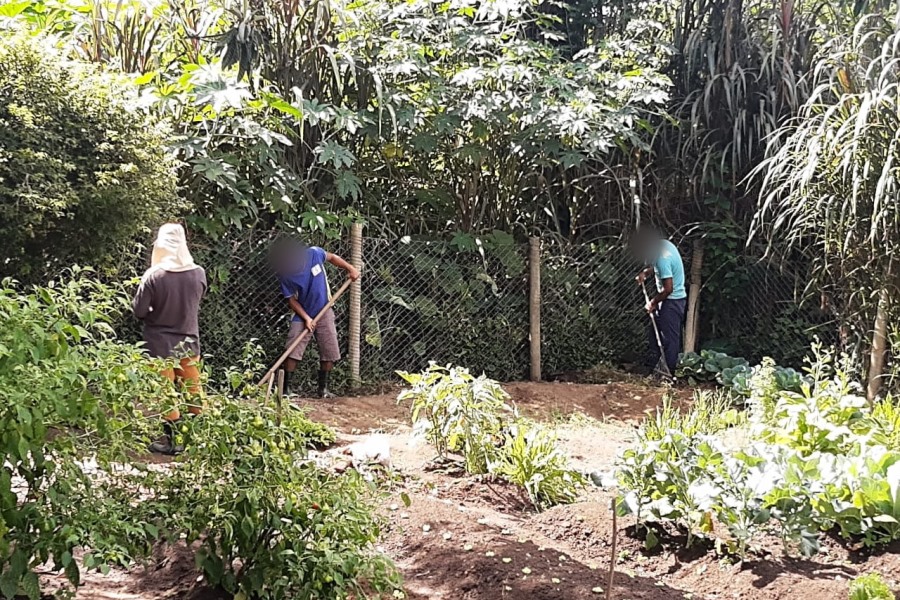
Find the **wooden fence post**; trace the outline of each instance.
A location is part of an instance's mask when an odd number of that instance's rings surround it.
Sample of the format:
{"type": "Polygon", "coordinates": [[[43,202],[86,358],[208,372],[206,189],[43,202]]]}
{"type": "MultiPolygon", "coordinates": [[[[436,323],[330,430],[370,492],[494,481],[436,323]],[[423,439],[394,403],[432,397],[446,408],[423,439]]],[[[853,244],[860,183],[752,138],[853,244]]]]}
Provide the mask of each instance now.
{"type": "Polygon", "coordinates": [[[540,285],[541,263],[541,241],[539,237],[530,237],[529,242],[529,263],[530,267],[529,288],[530,349],[530,380],[535,381],[541,381],[541,294],[540,285]]]}
{"type": "Polygon", "coordinates": [[[890,300],[890,292],[883,287],[879,294],[879,300],[877,306],[874,327],[872,334],[872,344],[870,352],[870,359],[867,377],[867,399],[871,407],[881,392],[888,345],[887,341],[888,321],[888,304],[890,300]]]}
{"type": "MultiPolygon", "coordinates": [[[[348,351],[350,367],[351,385],[358,388],[360,381],[360,359],[361,337],[361,281],[357,281],[351,284],[350,291],[349,318],[349,332],[348,351]]],[[[363,225],[359,223],[354,223],[351,228],[351,252],[350,263],[361,272],[363,271],[362,246],[362,235],[363,225]]]]}
{"type": "Polygon", "coordinates": [[[683,349],[685,353],[696,351],[697,346],[699,323],[699,304],[701,288],[701,279],[704,248],[702,239],[694,240],[690,274],[690,288],[688,296],[688,302],[683,349]]]}

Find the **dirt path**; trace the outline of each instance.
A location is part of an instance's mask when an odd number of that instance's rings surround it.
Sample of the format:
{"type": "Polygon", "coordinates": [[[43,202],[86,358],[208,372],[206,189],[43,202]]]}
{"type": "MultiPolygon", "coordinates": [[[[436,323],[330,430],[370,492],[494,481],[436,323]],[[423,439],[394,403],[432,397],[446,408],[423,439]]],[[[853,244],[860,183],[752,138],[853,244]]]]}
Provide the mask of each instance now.
{"type": "MultiPolygon", "coordinates": [[[[394,468],[400,478],[382,508],[390,523],[380,548],[397,562],[405,577],[407,598],[461,600],[531,599],[535,600],[606,599],[612,539],[611,493],[593,488],[577,503],[536,513],[527,507],[521,494],[509,486],[424,469],[434,455],[429,447],[411,436],[406,407],[397,407],[395,393],[324,401],[300,400],[312,417],[338,429],[341,443],[352,443],[376,431],[388,435],[394,468]],[[400,493],[410,496],[411,505],[405,508],[400,493]]],[[[632,533],[633,520],[619,519],[615,579],[612,597],[618,600],[785,600],[792,599],[846,600],[849,580],[862,572],[878,571],[895,584],[900,578],[899,546],[873,557],[825,539],[822,553],[810,561],[786,557],[778,538],[763,540],[768,557],[741,565],[722,560],[710,549],[685,550],[680,540],[648,553],[632,533]]],[[[606,471],[612,467],[616,454],[630,443],[636,422],[661,403],[662,390],[633,383],[613,383],[598,385],[556,383],[540,384],[517,383],[504,386],[523,414],[551,423],[578,469],[606,471]]],[[[187,549],[175,550],[160,558],[146,571],[110,574],[107,578],[94,574],[76,596],[81,600],[147,600],[161,598],[221,598],[201,585],[187,549]]],[[[682,402],[690,397],[690,391],[678,390],[675,397],[682,402]]]]}

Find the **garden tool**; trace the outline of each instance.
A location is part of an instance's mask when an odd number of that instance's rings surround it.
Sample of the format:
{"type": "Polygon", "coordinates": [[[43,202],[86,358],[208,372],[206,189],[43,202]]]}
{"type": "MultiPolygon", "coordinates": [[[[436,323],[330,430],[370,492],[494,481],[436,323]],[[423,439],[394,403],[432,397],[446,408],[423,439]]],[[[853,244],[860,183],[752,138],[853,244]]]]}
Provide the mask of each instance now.
{"type": "MultiPolygon", "coordinates": [[[[297,347],[311,332],[309,329],[305,329],[282,354],[260,381],[260,385],[268,383],[266,395],[266,400],[268,400],[272,390],[275,380],[275,374],[284,362],[297,347]]],[[[349,287],[352,282],[349,278],[338,290],[332,297],[326,306],[312,319],[313,330],[322,317],[336,302],[349,287]]]]}
{"type": "MultiPolygon", "coordinates": [[[[648,312],[655,335],[659,350],[660,356],[656,366],[655,367],[655,372],[660,374],[668,379],[672,379],[672,374],[669,369],[665,359],[665,353],[655,316],[653,312],[648,312]]],[[[650,301],[649,295],[647,293],[645,285],[642,281],[640,284],[645,300],[645,306],[649,305],[650,301]]]]}

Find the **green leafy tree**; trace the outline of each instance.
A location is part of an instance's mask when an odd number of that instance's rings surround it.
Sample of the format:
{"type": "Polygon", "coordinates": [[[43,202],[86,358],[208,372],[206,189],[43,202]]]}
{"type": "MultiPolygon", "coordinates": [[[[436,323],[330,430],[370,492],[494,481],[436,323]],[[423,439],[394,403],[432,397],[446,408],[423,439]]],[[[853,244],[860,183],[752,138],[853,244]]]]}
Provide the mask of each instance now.
{"type": "Polygon", "coordinates": [[[116,267],[117,253],[143,231],[178,213],[173,163],[165,146],[170,132],[156,120],[137,111],[134,88],[87,65],[70,62],[45,39],[6,34],[0,37],[0,225],[0,253],[4,258],[1,272],[21,277],[38,278],[76,261],[105,267],[116,267]]]}

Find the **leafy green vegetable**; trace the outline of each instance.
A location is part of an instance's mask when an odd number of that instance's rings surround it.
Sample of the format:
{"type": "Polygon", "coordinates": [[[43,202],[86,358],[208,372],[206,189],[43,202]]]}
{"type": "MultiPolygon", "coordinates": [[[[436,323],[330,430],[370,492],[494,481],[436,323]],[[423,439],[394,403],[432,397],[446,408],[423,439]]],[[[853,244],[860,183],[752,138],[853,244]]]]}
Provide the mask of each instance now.
{"type": "MultiPolygon", "coordinates": [[[[891,400],[879,404],[874,413],[861,394],[860,385],[849,378],[846,359],[835,364],[830,355],[814,348],[815,357],[799,393],[778,388],[777,369],[769,359],[755,369],[748,383],[750,418],[744,433],[749,442],[733,448],[714,435],[723,428],[707,417],[708,407],[699,402],[695,414],[679,415],[665,405],[655,418],[648,418],[639,429],[637,445],[622,453],[616,470],[624,493],[618,504],[620,512],[635,514],[640,521],[673,521],[687,528],[689,541],[698,535],[716,537],[721,547],[743,557],[757,534],[772,520],[779,525],[786,546],[808,556],[818,550],[818,531],[835,528],[845,537],[858,538],[871,547],[900,539],[900,450],[896,446],[896,418],[883,418],[897,413],[891,400]],[[709,515],[728,529],[728,536],[715,536],[709,515]]],[[[723,376],[743,376],[730,367],[722,372],[723,376]]]]}
{"type": "Polygon", "coordinates": [[[880,574],[876,573],[871,573],[856,578],[850,583],[849,600],[894,600],[895,596],[880,574]]]}

